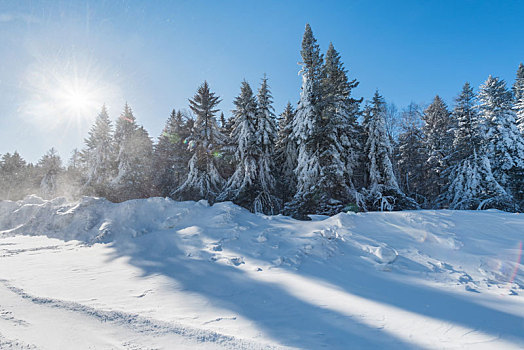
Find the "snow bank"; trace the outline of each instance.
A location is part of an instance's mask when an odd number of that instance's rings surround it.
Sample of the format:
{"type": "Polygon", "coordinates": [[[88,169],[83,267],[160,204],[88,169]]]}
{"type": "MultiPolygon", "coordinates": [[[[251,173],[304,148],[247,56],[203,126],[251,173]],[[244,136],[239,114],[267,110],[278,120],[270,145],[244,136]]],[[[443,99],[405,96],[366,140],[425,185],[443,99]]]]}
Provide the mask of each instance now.
{"type": "MultiPolygon", "coordinates": [[[[332,217],[315,216],[313,221],[305,222],[282,216],[255,215],[231,203],[179,202],[161,198],[134,200],[116,204],[97,198],[86,197],[77,202],[69,202],[60,198],[48,201],[32,196],[18,202],[0,201],[0,274],[12,288],[0,292],[8,296],[10,291],[23,289],[25,294],[57,300],[58,305],[82,305],[100,315],[109,310],[144,317],[155,324],[175,324],[196,334],[201,329],[206,334],[219,334],[234,346],[255,341],[265,347],[276,345],[303,348],[347,348],[349,338],[355,348],[403,348],[416,347],[433,348],[442,341],[450,348],[511,348],[523,345],[524,279],[520,257],[524,231],[524,215],[493,210],[479,212],[442,210],[360,213],[342,213],[332,217]]],[[[9,338],[37,344],[40,339],[22,336],[15,326],[9,338]]],[[[2,321],[0,317],[0,345],[2,341],[2,321]]],[[[63,311],[76,313],[77,307],[63,311]]]]}

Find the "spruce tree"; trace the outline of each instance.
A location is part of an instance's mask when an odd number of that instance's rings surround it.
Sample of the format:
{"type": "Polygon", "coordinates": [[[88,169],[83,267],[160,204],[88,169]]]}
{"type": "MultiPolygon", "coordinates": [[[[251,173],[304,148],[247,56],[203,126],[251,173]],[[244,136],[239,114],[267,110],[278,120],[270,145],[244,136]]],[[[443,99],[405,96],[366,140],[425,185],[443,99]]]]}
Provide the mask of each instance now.
{"type": "Polygon", "coordinates": [[[258,94],[258,103],[247,81],[242,82],[240,95],[235,99],[234,122],[232,134],[233,141],[237,146],[235,172],[229,180],[223,192],[219,197],[219,200],[230,200],[254,212],[260,212],[268,214],[277,214],[279,207],[278,199],[274,196],[275,186],[275,180],[273,176],[274,165],[272,157],[275,134],[274,115],[272,108],[271,96],[267,84],[267,79],[264,78],[258,94]]]}
{"type": "Polygon", "coordinates": [[[143,198],[149,196],[152,183],[151,179],[153,148],[152,142],[146,130],[142,127],[137,125],[136,120],[131,109],[126,102],[123,113],[117,121],[115,131],[114,142],[116,153],[116,175],[112,182],[112,192],[109,199],[119,202],[136,198],[143,198]]]}
{"type": "Polygon", "coordinates": [[[260,191],[255,199],[254,206],[254,211],[269,214],[277,214],[281,206],[280,200],[275,196],[276,187],[275,168],[274,155],[277,136],[276,117],[274,111],[272,96],[265,75],[257,94],[256,127],[256,143],[260,150],[258,157],[258,168],[259,170],[258,177],[260,185],[260,191]]]}
{"type": "Polygon", "coordinates": [[[366,134],[365,154],[367,155],[367,175],[368,186],[365,192],[366,202],[366,209],[377,210],[414,209],[418,207],[415,201],[404,194],[400,188],[393,170],[393,166],[391,160],[392,154],[392,150],[385,126],[385,109],[386,105],[382,96],[376,91],[370,105],[366,106],[364,113],[364,118],[363,122],[366,134]]]}
{"type": "Polygon", "coordinates": [[[523,96],[524,98],[524,67],[523,63],[520,63],[518,69],[517,68],[516,78],[514,84],[512,88],[513,92],[514,101],[519,101],[523,96]]]}
{"type": "Polygon", "coordinates": [[[321,195],[317,190],[317,185],[319,181],[321,172],[319,144],[317,144],[320,135],[319,131],[322,118],[321,95],[321,72],[323,59],[318,45],[310,27],[307,23],[303,38],[301,54],[302,58],[302,89],[292,128],[292,137],[297,144],[298,155],[297,160],[297,166],[294,171],[297,181],[296,193],[291,201],[286,204],[285,213],[299,219],[308,219],[307,214],[318,212],[318,203],[321,195]]]}
{"type": "Polygon", "coordinates": [[[325,167],[331,172],[332,181],[331,186],[335,186],[338,179],[333,174],[343,173],[345,177],[345,183],[339,191],[344,194],[339,199],[346,199],[347,193],[354,189],[354,173],[358,165],[360,146],[358,138],[357,116],[359,112],[359,105],[362,99],[357,100],[351,97],[351,91],[359,85],[356,79],[349,81],[346,70],[343,65],[339,54],[330,42],[322,69],[322,104],[323,130],[326,136],[327,148],[333,148],[328,151],[327,157],[322,159],[329,160],[325,167]],[[341,163],[333,162],[333,157],[340,157],[341,163]]]}
{"type": "Polygon", "coordinates": [[[424,135],[423,142],[426,155],[424,171],[426,184],[425,189],[425,196],[432,202],[442,194],[447,181],[445,174],[449,165],[448,158],[451,152],[451,147],[453,139],[450,132],[453,128],[451,115],[444,101],[437,95],[432,102],[423,113],[422,118],[424,120],[423,133],[424,135]]]}
{"type": "Polygon", "coordinates": [[[450,159],[449,184],[439,199],[440,203],[449,204],[449,209],[480,209],[492,207],[502,209],[509,209],[514,207],[513,200],[500,185],[493,175],[487,153],[487,145],[484,139],[484,131],[475,106],[475,95],[469,83],[465,83],[461,93],[456,99],[453,116],[456,121],[456,125],[454,129],[453,151],[450,159]]]}
{"type": "Polygon", "coordinates": [[[216,121],[215,116],[218,111],[216,107],[221,100],[210,90],[207,82],[204,82],[199,88],[193,99],[189,99],[190,105],[190,109],[195,113],[196,119],[192,128],[190,137],[187,138],[188,142],[188,147],[191,157],[189,164],[189,171],[185,180],[179,188],[172,193],[172,197],[181,200],[196,200],[205,199],[212,205],[223,187],[224,181],[218,170],[217,162],[221,155],[220,151],[224,141],[224,137],[220,131],[216,121]]]}
{"type": "Polygon", "coordinates": [[[58,178],[61,172],[63,171],[61,159],[55,149],[51,148],[38,162],[38,166],[40,169],[41,174],[40,187],[40,192],[42,197],[48,199],[54,198],[58,193],[58,178]]]}
{"type": "Polygon", "coordinates": [[[300,101],[293,122],[292,137],[297,143],[298,155],[295,173],[297,180],[296,193],[291,201],[287,203],[285,212],[297,218],[306,219],[308,213],[315,213],[332,215],[344,210],[355,194],[353,183],[354,172],[357,166],[358,152],[356,121],[359,101],[351,98],[351,90],[359,84],[355,80],[349,81],[339,55],[331,44],[324,61],[310,27],[307,24],[302,44],[302,52],[303,66],[302,71],[303,81],[300,101]]]}
{"type": "Polygon", "coordinates": [[[426,154],[424,151],[423,136],[421,125],[421,116],[420,107],[413,102],[402,112],[400,126],[401,132],[398,138],[398,144],[396,148],[396,157],[398,165],[399,183],[403,191],[411,197],[416,199],[417,203],[422,204],[426,206],[425,189],[424,165],[426,154]]]}
{"type": "Polygon", "coordinates": [[[514,104],[514,109],[516,114],[517,120],[517,125],[519,129],[522,136],[524,137],[524,66],[521,62],[517,71],[516,78],[515,82],[513,86],[514,104]]]}
{"type": "Polygon", "coordinates": [[[114,147],[112,139],[112,126],[104,104],[96,120],[89,132],[89,136],[85,141],[86,147],[81,153],[81,159],[83,164],[83,168],[85,172],[84,176],[85,180],[81,191],[86,194],[104,197],[108,196],[110,192],[109,184],[114,175],[114,147]]]}
{"type": "Polygon", "coordinates": [[[237,204],[254,211],[253,205],[256,192],[260,190],[257,186],[257,177],[258,173],[257,158],[260,152],[256,140],[256,117],[257,107],[255,97],[249,84],[244,80],[241,85],[241,91],[234,101],[235,108],[233,112],[234,123],[231,135],[234,143],[238,146],[235,154],[236,160],[235,172],[229,180],[226,185],[218,200],[230,200],[237,204]]]}
{"type": "Polygon", "coordinates": [[[275,160],[278,165],[277,170],[278,172],[277,179],[278,177],[277,186],[281,201],[284,203],[288,202],[294,194],[296,189],[296,180],[294,170],[297,165],[297,145],[292,136],[292,129],[295,112],[291,104],[289,101],[284,110],[280,116],[279,123],[278,140],[276,145],[275,160]]]}
{"type": "Polygon", "coordinates": [[[524,186],[524,140],[517,127],[516,117],[512,107],[512,96],[504,81],[495,77],[489,76],[485,83],[481,85],[478,95],[479,107],[479,115],[481,119],[485,136],[484,140],[492,168],[494,177],[507,192],[520,198],[520,194],[524,186]]]}
{"type": "Polygon", "coordinates": [[[13,154],[7,153],[3,155],[0,160],[0,198],[8,200],[18,200],[29,194],[29,189],[33,186],[31,186],[27,163],[16,150],[13,154]]]}
{"type": "Polygon", "coordinates": [[[157,194],[166,197],[179,187],[187,175],[188,163],[190,158],[185,141],[190,134],[189,130],[181,112],[173,110],[154,148],[153,166],[154,172],[154,184],[157,194]]]}

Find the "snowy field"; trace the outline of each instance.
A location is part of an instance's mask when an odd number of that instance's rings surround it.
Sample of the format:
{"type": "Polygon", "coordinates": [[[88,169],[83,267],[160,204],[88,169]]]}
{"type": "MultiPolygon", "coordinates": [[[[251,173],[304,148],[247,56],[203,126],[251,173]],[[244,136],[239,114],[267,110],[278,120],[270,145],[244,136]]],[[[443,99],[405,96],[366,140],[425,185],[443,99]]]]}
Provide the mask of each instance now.
{"type": "Polygon", "coordinates": [[[29,197],[19,202],[0,201],[0,349],[273,349],[289,348],[314,349],[524,349],[524,271],[520,257],[524,235],[524,215],[492,211],[415,211],[353,214],[340,214],[330,218],[315,216],[311,222],[296,221],[287,217],[255,215],[230,203],[218,203],[211,207],[204,202],[179,202],[158,198],[113,204],[101,199],[87,197],[74,204],[61,199],[49,201],[29,197]]]}

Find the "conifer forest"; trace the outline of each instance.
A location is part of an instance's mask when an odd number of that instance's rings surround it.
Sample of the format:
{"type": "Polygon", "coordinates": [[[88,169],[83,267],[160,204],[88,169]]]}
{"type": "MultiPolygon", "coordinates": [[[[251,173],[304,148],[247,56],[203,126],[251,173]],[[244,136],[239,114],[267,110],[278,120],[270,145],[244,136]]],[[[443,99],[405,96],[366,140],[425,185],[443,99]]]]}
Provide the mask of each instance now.
{"type": "Polygon", "coordinates": [[[230,201],[256,213],[288,215],[298,219],[307,219],[309,214],[331,215],[349,211],[389,211],[423,209],[498,209],[515,213],[524,209],[524,64],[517,67],[515,84],[508,86],[504,80],[491,75],[477,88],[465,82],[458,90],[453,105],[447,105],[438,94],[427,107],[413,103],[400,110],[388,103],[379,90],[363,99],[353,93],[359,82],[351,73],[351,56],[345,63],[332,42],[322,52],[310,26],[306,25],[300,50],[302,84],[298,103],[289,102],[283,111],[274,111],[270,76],[262,76],[259,82],[241,81],[232,111],[221,111],[221,99],[204,80],[185,106],[178,106],[169,114],[161,135],[151,135],[140,124],[140,116],[134,116],[130,100],[115,121],[103,105],[84,142],[84,148],[74,151],[68,160],[62,159],[53,148],[47,151],[36,164],[29,163],[16,151],[0,155],[0,199],[19,200],[34,192],[47,199],[62,196],[74,199],[84,196],[102,197],[112,202],[151,197],[168,197],[178,201],[206,200],[209,204],[230,201]]]}

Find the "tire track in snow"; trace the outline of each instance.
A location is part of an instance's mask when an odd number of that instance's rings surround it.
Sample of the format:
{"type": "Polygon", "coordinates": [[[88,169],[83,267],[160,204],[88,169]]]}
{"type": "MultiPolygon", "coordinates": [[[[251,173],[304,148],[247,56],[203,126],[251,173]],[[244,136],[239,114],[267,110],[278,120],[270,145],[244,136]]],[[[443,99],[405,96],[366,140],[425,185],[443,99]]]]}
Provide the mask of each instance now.
{"type": "MultiPolygon", "coordinates": [[[[25,292],[23,289],[13,286],[6,280],[0,278],[0,282],[9,290],[20,297],[36,305],[58,309],[81,314],[95,319],[101,322],[126,327],[136,333],[157,336],[173,334],[200,343],[205,343],[219,345],[227,349],[289,349],[288,347],[274,346],[237,338],[233,336],[226,335],[210,330],[200,329],[182,325],[155,320],[138,315],[119,311],[107,311],[101,310],[74,302],[57,299],[35,296],[25,292]]],[[[0,349],[11,349],[2,345],[2,337],[0,333],[0,349]]],[[[12,341],[6,340],[6,344],[17,344],[16,341],[12,341]]],[[[29,346],[21,349],[34,349],[29,346]]],[[[18,349],[20,348],[14,347],[12,349],[18,349]]]]}

